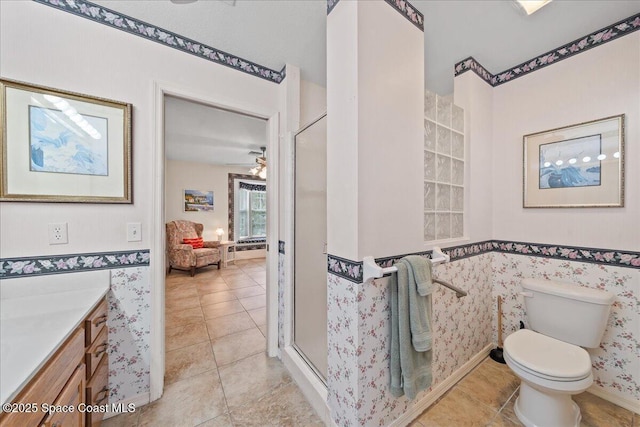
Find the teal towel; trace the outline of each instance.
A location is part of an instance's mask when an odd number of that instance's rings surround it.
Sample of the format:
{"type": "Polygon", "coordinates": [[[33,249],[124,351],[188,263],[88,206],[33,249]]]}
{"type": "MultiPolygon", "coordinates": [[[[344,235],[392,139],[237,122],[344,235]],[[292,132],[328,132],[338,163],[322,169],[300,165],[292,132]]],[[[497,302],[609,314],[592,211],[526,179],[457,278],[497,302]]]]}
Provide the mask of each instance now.
{"type": "Polygon", "coordinates": [[[411,264],[413,270],[414,278],[416,282],[417,290],[420,295],[425,296],[432,293],[433,289],[432,268],[431,270],[432,265],[430,260],[424,257],[416,255],[410,255],[403,258],[411,264]]]}
{"type": "MultiPolygon", "coordinates": [[[[414,346],[412,336],[416,334],[424,334],[427,329],[430,333],[430,323],[422,324],[425,319],[429,320],[430,314],[430,295],[422,296],[418,294],[414,272],[410,262],[404,259],[395,264],[398,269],[397,275],[392,275],[389,282],[391,301],[391,355],[390,359],[391,377],[390,391],[396,398],[406,394],[409,399],[414,399],[419,391],[426,389],[430,386],[432,381],[431,366],[432,355],[430,349],[431,341],[429,336],[429,349],[418,351],[414,346]],[[422,310],[422,315],[418,313],[422,310]]],[[[419,344],[424,339],[419,339],[419,344]]]]}
{"type": "Polygon", "coordinates": [[[417,293],[410,293],[410,315],[412,343],[416,351],[427,351],[431,349],[432,345],[431,322],[431,302],[430,295],[433,289],[433,284],[431,272],[431,262],[426,258],[414,255],[402,259],[409,264],[409,274],[413,274],[417,293]]]}

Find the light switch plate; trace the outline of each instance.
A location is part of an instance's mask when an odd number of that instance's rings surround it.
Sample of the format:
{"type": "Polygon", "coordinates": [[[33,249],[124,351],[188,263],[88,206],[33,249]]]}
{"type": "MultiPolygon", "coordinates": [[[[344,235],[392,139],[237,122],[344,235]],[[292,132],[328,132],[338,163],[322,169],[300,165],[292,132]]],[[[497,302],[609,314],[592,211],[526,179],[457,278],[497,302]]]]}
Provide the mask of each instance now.
{"type": "Polygon", "coordinates": [[[140,241],[142,240],[141,231],[141,223],[127,223],[127,241],[130,242],[135,242],[140,241]]]}

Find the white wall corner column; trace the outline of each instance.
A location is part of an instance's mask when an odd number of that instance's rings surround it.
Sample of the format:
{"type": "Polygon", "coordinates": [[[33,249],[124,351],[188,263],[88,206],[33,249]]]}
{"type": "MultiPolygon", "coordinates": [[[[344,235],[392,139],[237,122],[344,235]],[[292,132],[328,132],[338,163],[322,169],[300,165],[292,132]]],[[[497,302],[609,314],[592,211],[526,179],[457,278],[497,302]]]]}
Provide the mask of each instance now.
{"type": "MultiPolygon", "coordinates": [[[[327,202],[328,254],[357,262],[367,255],[380,257],[423,250],[423,186],[424,32],[386,1],[340,1],[327,16],[327,32],[327,202]]],[[[328,272],[329,350],[328,401],[333,422],[338,425],[389,424],[393,419],[389,411],[375,404],[375,398],[367,388],[367,380],[374,375],[361,350],[373,344],[365,332],[366,322],[358,322],[359,314],[369,310],[367,286],[349,281],[328,272]]]]}
{"type": "Polygon", "coordinates": [[[465,171],[465,199],[466,203],[465,210],[465,230],[471,241],[481,241],[493,239],[493,225],[491,219],[493,215],[493,194],[492,187],[486,183],[492,182],[494,166],[493,149],[493,88],[473,72],[467,72],[458,76],[454,80],[454,104],[463,108],[465,112],[465,148],[467,169],[465,171]]]}

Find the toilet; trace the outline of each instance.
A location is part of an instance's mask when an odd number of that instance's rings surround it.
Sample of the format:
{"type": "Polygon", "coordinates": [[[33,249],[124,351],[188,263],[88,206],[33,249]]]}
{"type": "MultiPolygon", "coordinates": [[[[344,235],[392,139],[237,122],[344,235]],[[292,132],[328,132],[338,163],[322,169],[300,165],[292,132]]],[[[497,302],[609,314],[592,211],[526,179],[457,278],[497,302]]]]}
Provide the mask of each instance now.
{"type": "Polygon", "coordinates": [[[522,329],[508,336],[504,343],[503,356],[508,366],[521,380],[520,392],[514,408],[518,418],[526,427],[578,427],[581,419],[580,410],[570,396],[586,391],[593,384],[593,377],[590,356],[584,348],[596,348],[600,344],[615,295],[605,291],[540,279],[523,279],[522,286],[528,322],[531,329],[522,329]]]}

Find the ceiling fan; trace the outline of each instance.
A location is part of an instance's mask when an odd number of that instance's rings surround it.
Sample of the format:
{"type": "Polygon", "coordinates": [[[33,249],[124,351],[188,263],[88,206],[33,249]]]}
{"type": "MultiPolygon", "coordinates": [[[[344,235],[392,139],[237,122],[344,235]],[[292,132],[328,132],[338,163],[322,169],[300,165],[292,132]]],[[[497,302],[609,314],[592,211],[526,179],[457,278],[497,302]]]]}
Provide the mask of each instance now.
{"type": "Polygon", "coordinates": [[[261,155],[258,157],[256,157],[256,161],[257,165],[253,168],[250,169],[250,171],[254,176],[258,176],[263,179],[266,179],[267,173],[266,151],[266,147],[260,147],[262,152],[250,151],[249,154],[252,155],[261,155]]]}

